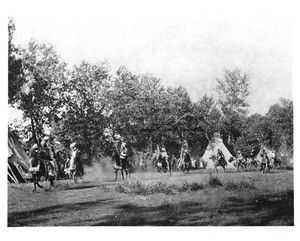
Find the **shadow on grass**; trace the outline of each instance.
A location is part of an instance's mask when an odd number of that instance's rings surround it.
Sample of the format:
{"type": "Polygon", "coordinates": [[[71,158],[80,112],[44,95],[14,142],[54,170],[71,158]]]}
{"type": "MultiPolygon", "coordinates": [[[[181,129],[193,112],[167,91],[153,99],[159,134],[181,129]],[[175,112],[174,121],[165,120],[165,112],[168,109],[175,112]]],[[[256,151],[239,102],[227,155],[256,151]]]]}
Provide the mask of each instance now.
{"type": "Polygon", "coordinates": [[[103,199],[95,201],[75,203],[76,204],[64,204],[37,209],[19,212],[13,212],[8,215],[8,227],[15,226],[33,226],[37,225],[40,226],[44,226],[45,222],[49,221],[51,219],[56,218],[51,214],[60,213],[67,215],[71,212],[81,210],[88,209],[91,207],[96,207],[103,204],[107,202],[111,203],[115,202],[110,198],[106,199],[103,199]]]}
{"type": "Polygon", "coordinates": [[[91,202],[84,202],[73,204],[67,204],[44,208],[39,209],[26,212],[15,212],[8,215],[8,226],[33,226],[37,225],[42,226],[53,217],[51,213],[59,213],[71,218],[57,221],[54,225],[65,226],[76,226],[80,225],[91,226],[142,226],[146,225],[153,226],[266,226],[270,225],[275,226],[290,226],[294,225],[294,198],[293,189],[276,195],[260,195],[247,199],[236,196],[230,197],[226,199],[221,203],[203,202],[192,201],[192,202],[169,203],[156,206],[141,206],[131,203],[116,206],[111,204],[116,200],[108,199],[104,199],[91,202]],[[95,211],[102,209],[108,209],[112,209],[109,215],[104,213],[99,214],[95,211]]]}
{"type": "Polygon", "coordinates": [[[115,213],[100,219],[91,225],[98,226],[106,225],[111,226],[141,226],[145,225],[156,226],[236,226],[290,226],[294,225],[294,213],[293,194],[286,193],[282,195],[259,196],[250,200],[246,200],[236,197],[231,197],[218,208],[213,208],[208,205],[197,202],[184,202],[177,204],[166,204],[154,207],[143,207],[131,204],[120,205],[115,213]]]}

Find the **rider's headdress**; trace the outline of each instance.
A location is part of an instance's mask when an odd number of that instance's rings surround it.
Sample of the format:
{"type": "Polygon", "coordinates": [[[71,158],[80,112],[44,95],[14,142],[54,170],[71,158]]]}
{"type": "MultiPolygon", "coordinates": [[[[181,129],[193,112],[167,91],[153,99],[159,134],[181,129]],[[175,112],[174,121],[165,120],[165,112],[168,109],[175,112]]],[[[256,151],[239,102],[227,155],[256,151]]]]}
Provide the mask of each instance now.
{"type": "Polygon", "coordinates": [[[38,148],[38,145],[35,143],[32,147],[33,150],[38,148]]]}
{"type": "Polygon", "coordinates": [[[70,146],[70,148],[72,148],[76,147],[76,143],[74,141],[70,146]]]}

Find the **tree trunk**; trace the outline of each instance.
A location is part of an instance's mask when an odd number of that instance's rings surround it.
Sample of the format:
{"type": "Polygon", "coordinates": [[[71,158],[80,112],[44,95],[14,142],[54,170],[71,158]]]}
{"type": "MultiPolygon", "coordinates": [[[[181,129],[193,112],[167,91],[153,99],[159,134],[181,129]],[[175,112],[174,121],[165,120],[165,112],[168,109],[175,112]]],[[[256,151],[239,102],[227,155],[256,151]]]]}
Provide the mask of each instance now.
{"type": "Polygon", "coordinates": [[[40,143],[39,144],[37,139],[36,132],[34,122],[32,117],[30,120],[31,120],[32,133],[32,137],[34,141],[34,143],[38,143],[39,145],[40,143]]]}

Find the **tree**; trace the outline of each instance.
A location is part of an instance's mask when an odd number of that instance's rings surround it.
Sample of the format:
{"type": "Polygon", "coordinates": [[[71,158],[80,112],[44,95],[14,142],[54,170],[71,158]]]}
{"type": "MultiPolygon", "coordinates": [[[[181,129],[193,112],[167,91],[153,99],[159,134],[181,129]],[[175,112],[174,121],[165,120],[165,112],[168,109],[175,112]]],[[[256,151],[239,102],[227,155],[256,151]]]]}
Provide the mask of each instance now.
{"type": "Polygon", "coordinates": [[[249,94],[249,78],[248,74],[244,73],[244,74],[237,68],[231,71],[226,69],[223,80],[217,79],[218,84],[216,89],[219,95],[219,104],[221,108],[222,112],[222,117],[219,128],[225,144],[229,144],[233,145],[241,135],[241,130],[246,117],[248,104],[246,103],[246,99],[249,94]]]}
{"type": "Polygon", "coordinates": [[[244,74],[237,68],[231,71],[224,69],[225,72],[223,80],[217,79],[218,84],[216,89],[219,95],[219,102],[221,106],[222,112],[226,112],[228,109],[241,114],[245,115],[247,112],[247,107],[250,106],[246,103],[246,99],[249,94],[249,75],[245,73],[244,74]]]}
{"type": "Polygon", "coordinates": [[[82,151],[90,155],[95,156],[100,155],[103,145],[105,137],[104,136],[105,129],[109,127],[109,117],[111,110],[109,104],[110,87],[111,83],[110,68],[107,62],[98,62],[94,64],[83,61],[79,65],[74,67],[70,72],[68,78],[65,79],[61,86],[59,99],[60,105],[60,112],[52,125],[55,125],[54,132],[55,136],[63,142],[67,144],[72,141],[74,141],[80,144],[82,151]]]}
{"type": "Polygon", "coordinates": [[[19,50],[13,43],[13,36],[15,29],[15,24],[13,20],[14,19],[9,18],[8,21],[8,100],[9,104],[14,104],[16,100],[21,88],[24,83],[22,77],[21,78],[22,72],[22,61],[19,55],[20,55],[19,50]]]}
{"type": "Polygon", "coordinates": [[[293,150],[293,102],[287,99],[280,98],[279,103],[272,105],[266,115],[271,132],[271,135],[269,139],[270,143],[274,149],[278,150],[278,149],[282,148],[286,150],[293,150]]]}
{"type": "Polygon", "coordinates": [[[240,150],[243,154],[244,155],[249,156],[253,148],[256,154],[260,150],[261,146],[265,145],[269,142],[268,139],[270,136],[270,130],[268,122],[268,120],[265,116],[258,114],[254,114],[245,119],[244,123],[241,129],[241,134],[237,139],[237,140],[234,145],[234,147],[235,151],[240,150]]]}
{"type": "Polygon", "coordinates": [[[59,103],[60,94],[58,90],[65,76],[65,64],[60,59],[53,46],[49,44],[40,44],[34,41],[30,41],[26,49],[22,49],[20,53],[22,61],[22,75],[21,77],[24,84],[22,86],[19,94],[15,100],[19,109],[21,109],[24,113],[24,118],[29,118],[31,122],[32,135],[34,142],[38,143],[44,134],[44,126],[50,126],[51,122],[54,118],[57,112],[57,106],[59,103]]]}
{"type": "Polygon", "coordinates": [[[194,104],[192,112],[193,112],[194,119],[191,128],[189,137],[190,141],[190,145],[192,149],[193,154],[198,156],[202,156],[204,151],[215,132],[218,132],[219,122],[221,117],[221,113],[217,107],[217,104],[213,97],[211,96],[204,95],[201,100],[194,104]]]}

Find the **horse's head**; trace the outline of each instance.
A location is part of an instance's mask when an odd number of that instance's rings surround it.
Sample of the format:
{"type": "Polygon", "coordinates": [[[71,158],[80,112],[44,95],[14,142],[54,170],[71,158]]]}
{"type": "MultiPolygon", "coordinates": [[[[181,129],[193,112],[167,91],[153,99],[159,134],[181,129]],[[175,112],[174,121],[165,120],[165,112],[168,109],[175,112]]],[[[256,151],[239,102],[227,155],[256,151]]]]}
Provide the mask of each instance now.
{"type": "Polygon", "coordinates": [[[111,155],[112,159],[114,160],[119,159],[119,155],[117,151],[113,151],[111,155]]]}
{"type": "Polygon", "coordinates": [[[209,158],[209,159],[216,160],[217,158],[215,154],[212,154],[209,158]]]}
{"type": "Polygon", "coordinates": [[[229,161],[229,163],[233,162],[234,160],[235,159],[231,156],[228,161],[229,161]]]}

